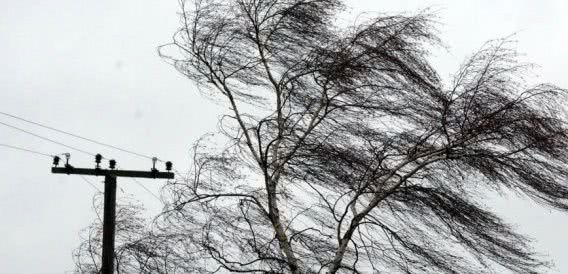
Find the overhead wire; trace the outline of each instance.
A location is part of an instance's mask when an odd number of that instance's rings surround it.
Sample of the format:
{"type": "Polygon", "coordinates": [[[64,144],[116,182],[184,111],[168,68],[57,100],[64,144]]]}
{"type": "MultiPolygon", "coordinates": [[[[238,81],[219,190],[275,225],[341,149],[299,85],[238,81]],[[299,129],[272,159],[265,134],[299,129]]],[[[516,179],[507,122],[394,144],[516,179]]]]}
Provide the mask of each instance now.
{"type": "Polygon", "coordinates": [[[0,125],[4,125],[5,126],[22,132],[30,135],[44,140],[64,147],[83,153],[91,156],[95,156],[95,154],[86,151],[72,146],[67,145],[49,138],[40,135],[24,129],[5,123],[0,121],[0,125]]]}
{"type": "MultiPolygon", "coordinates": [[[[81,139],[86,141],[117,150],[134,155],[145,158],[150,159],[155,158],[150,156],[139,153],[109,144],[105,143],[89,138],[82,136],[66,131],[59,129],[40,123],[32,121],[28,119],[23,118],[16,115],[0,111],[0,114],[6,116],[25,122],[44,128],[57,132],[70,136],[81,139]]],[[[158,159],[158,161],[163,162],[163,160],[158,159]]]]}
{"type": "MultiPolygon", "coordinates": [[[[26,148],[22,147],[16,146],[0,143],[0,146],[3,147],[14,149],[20,151],[31,153],[37,155],[45,156],[51,158],[55,157],[55,155],[53,155],[41,152],[26,148]]],[[[90,181],[82,175],[80,175],[80,176],[83,180],[94,188],[97,192],[101,193],[103,192],[90,181]]]]}
{"type": "MultiPolygon", "coordinates": [[[[51,158],[52,158],[56,155],[52,155],[45,153],[25,148],[6,144],[0,143],[0,146],[9,148],[34,154],[44,156],[51,158]]],[[[140,182],[134,178],[131,178],[132,180],[159,201],[161,201],[161,199],[155,194],[140,182]]],[[[94,183],[89,180],[84,176],[80,175],[81,179],[94,188],[97,192],[102,193],[102,192],[99,188],[94,185],[94,183]]]]}
{"type": "MultiPolygon", "coordinates": [[[[148,159],[155,159],[158,161],[163,163],[164,161],[156,157],[152,157],[139,153],[102,142],[66,131],[59,129],[37,122],[32,121],[13,114],[7,113],[0,110],[0,114],[15,119],[50,130],[83,140],[103,146],[124,152],[129,154],[148,159]]],[[[67,145],[62,143],[40,135],[18,127],[2,122],[0,124],[20,131],[31,135],[36,137],[80,152],[88,155],[95,156],[95,154],[72,146],[67,145]]],[[[154,197],[161,201],[161,199],[142,184],[138,181],[134,180],[137,184],[143,188],[154,197]]],[[[179,176],[183,177],[181,173],[177,169],[173,168],[173,171],[179,176]]]]}
{"type": "MultiPolygon", "coordinates": [[[[159,201],[161,202],[162,200],[160,198],[135,178],[133,177],[126,177],[128,178],[135,182],[135,183],[141,187],[147,192],[159,201]]],[[[116,168],[118,169],[121,167],[117,166],[116,168]]]]}
{"type": "MultiPolygon", "coordinates": [[[[0,115],[3,115],[12,118],[34,125],[47,129],[67,135],[73,137],[86,141],[99,145],[114,149],[140,157],[148,159],[152,159],[156,158],[158,162],[165,163],[165,161],[159,158],[146,155],[130,150],[126,149],[113,145],[99,141],[86,137],[67,131],[52,127],[42,123],[37,122],[9,113],[0,110],[0,115]]],[[[180,172],[174,168],[174,172],[181,176],[180,172]]]]}
{"type": "Polygon", "coordinates": [[[159,201],[162,202],[162,199],[160,197],[156,195],[150,190],[135,178],[131,177],[133,178],[129,178],[131,179],[138,185],[141,187],[155,198],[159,201]]]}
{"type": "Polygon", "coordinates": [[[49,154],[36,151],[29,149],[28,149],[21,147],[11,145],[0,143],[0,146],[9,148],[13,149],[27,152],[48,157],[52,158],[55,156],[49,154]]]}
{"type": "Polygon", "coordinates": [[[98,193],[102,193],[102,192],[99,188],[94,185],[94,183],[93,183],[84,176],[82,175],[79,176],[84,180],[84,181],[90,185],[96,190],[97,190],[98,193]]]}
{"type": "MultiPolygon", "coordinates": [[[[31,124],[76,138],[80,139],[96,144],[117,150],[133,155],[144,158],[149,159],[153,159],[155,158],[158,162],[165,163],[165,161],[156,157],[153,157],[136,152],[113,145],[95,140],[91,138],[85,137],[77,134],[52,127],[42,123],[37,122],[12,114],[6,112],[0,111],[0,115],[2,115],[25,122],[31,124]]],[[[173,171],[179,176],[183,178],[183,174],[173,167],[173,171]]],[[[26,132],[25,130],[17,128],[13,126],[0,122],[0,123],[13,128],[26,132]]],[[[75,150],[79,150],[78,149],[56,142],[54,143],[62,145],[75,150]]],[[[83,153],[89,153],[92,157],[95,154],[83,151],[83,153]]],[[[45,140],[49,138],[44,137],[36,136],[45,140]]],[[[53,140],[49,140],[51,142],[55,142],[53,140]]],[[[34,135],[38,134],[28,133],[34,135]]]]}

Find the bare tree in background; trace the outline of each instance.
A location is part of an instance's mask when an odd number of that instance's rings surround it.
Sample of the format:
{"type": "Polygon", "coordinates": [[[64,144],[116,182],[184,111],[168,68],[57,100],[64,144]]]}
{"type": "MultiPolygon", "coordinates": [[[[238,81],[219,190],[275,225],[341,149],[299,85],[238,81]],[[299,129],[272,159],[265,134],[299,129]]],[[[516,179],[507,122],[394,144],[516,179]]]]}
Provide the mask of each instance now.
{"type": "MultiPolygon", "coordinates": [[[[116,224],[115,273],[119,274],[142,273],[164,273],[163,269],[175,269],[175,266],[170,266],[170,264],[175,264],[175,261],[168,257],[169,251],[168,246],[164,237],[152,233],[153,229],[145,219],[142,214],[144,210],[140,203],[128,197],[119,199],[116,214],[116,224]]],[[[73,253],[77,273],[88,273],[93,274],[100,273],[102,254],[102,243],[103,231],[102,227],[103,201],[104,198],[101,192],[93,197],[93,207],[98,218],[88,227],[81,232],[81,244],[73,253]]]]}
{"type": "Polygon", "coordinates": [[[346,29],[333,23],[343,4],[337,0],[182,0],[181,28],[161,53],[182,73],[199,84],[205,93],[231,109],[220,122],[221,135],[204,137],[195,147],[195,156],[189,179],[169,183],[164,190],[171,196],[166,209],[155,222],[153,237],[168,249],[155,250],[152,256],[166,262],[152,270],[140,268],[143,273],[497,273],[507,270],[519,273],[537,273],[546,270],[547,265],[530,248],[529,241],[482,204],[488,193],[521,194],[540,204],[561,210],[568,210],[568,141],[565,112],[562,106],[564,90],[548,84],[529,86],[522,80],[530,66],[519,62],[509,40],[490,41],[463,64],[448,85],[444,85],[427,60],[428,48],[438,43],[429,14],[380,16],[346,29]]]}

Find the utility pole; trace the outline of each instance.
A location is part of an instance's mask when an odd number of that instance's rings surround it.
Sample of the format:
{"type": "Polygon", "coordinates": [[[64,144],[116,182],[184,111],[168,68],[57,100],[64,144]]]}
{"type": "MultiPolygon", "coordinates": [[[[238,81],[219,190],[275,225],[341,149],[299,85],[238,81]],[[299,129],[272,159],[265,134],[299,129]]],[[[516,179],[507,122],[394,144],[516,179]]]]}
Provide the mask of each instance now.
{"type": "Polygon", "coordinates": [[[155,166],[157,158],[153,158],[153,168],[149,171],[121,170],[116,169],[116,161],[112,160],[109,161],[109,169],[101,169],[100,164],[102,157],[99,153],[95,157],[96,166],[94,169],[82,168],[75,168],[69,164],[70,155],[66,153],[66,163],[64,167],[57,167],[60,158],[56,155],[53,160],[54,167],[50,170],[56,174],[101,176],[105,177],[103,230],[102,261],[102,266],[100,272],[102,274],[112,274],[114,269],[114,252],[115,230],[116,206],[116,189],[117,177],[147,178],[156,179],[173,179],[175,175],[171,172],[172,168],[172,162],[166,162],[166,168],[167,172],[161,172],[157,170],[155,166]]]}

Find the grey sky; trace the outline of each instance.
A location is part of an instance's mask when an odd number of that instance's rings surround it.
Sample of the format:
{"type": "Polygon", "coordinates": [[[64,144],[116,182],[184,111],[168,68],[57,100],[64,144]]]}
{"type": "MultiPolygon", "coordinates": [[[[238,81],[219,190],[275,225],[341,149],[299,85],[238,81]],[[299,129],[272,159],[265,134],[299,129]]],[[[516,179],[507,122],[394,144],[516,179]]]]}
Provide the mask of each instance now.
{"type": "MultiPolygon", "coordinates": [[[[195,87],[156,55],[156,46],[168,42],[178,25],[176,1],[123,0],[113,1],[58,0],[54,1],[26,0],[14,1],[0,0],[0,110],[138,152],[170,160],[182,171],[189,162],[188,151],[191,144],[202,134],[215,130],[220,107],[200,97],[195,87]]],[[[78,232],[95,218],[90,201],[95,191],[78,176],[50,175],[50,159],[0,147],[0,236],[0,272],[5,273],[62,273],[73,268],[71,253],[79,243],[78,232]]],[[[421,1],[351,0],[346,3],[352,7],[351,16],[363,11],[398,12],[432,7],[439,13],[440,35],[448,48],[435,51],[432,60],[444,78],[455,71],[464,58],[482,45],[485,40],[516,34],[519,51],[526,54],[526,60],[540,65],[535,71],[540,75],[537,80],[568,87],[568,54],[566,50],[568,19],[564,14],[568,9],[568,2],[560,0],[538,1],[489,0],[471,1],[421,1]]],[[[518,226],[519,230],[536,239],[535,245],[538,251],[549,255],[556,263],[556,273],[568,273],[567,249],[568,237],[564,229],[568,223],[568,214],[553,212],[517,198],[505,199],[494,198],[488,203],[518,226]]],[[[151,161],[42,130],[1,116],[0,121],[28,129],[67,144],[115,158],[122,168],[150,169],[151,161]]],[[[48,153],[72,152],[72,164],[91,167],[93,158],[0,125],[0,143],[20,146],[48,153]]],[[[130,180],[121,178],[119,195],[133,194],[154,213],[160,208],[156,199],[130,180]]],[[[163,181],[139,180],[156,194],[163,181]]],[[[89,178],[102,190],[101,178],[89,178]]]]}

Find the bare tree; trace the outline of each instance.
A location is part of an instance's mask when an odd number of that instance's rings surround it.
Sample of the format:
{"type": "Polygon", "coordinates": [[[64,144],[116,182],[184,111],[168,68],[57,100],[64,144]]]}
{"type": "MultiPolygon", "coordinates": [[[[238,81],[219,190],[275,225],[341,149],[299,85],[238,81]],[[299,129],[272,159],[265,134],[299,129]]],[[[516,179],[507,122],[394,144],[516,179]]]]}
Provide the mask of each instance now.
{"type": "MultiPolygon", "coordinates": [[[[152,228],[143,216],[144,209],[139,202],[129,197],[122,197],[117,205],[116,218],[116,240],[115,259],[115,273],[168,273],[167,270],[175,270],[175,266],[169,264],[175,264],[175,258],[169,257],[170,251],[167,243],[167,238],[152,233],[152,228]]],[[[93,198],[93,207],[98,218],[89,226],[81,231],[81,244],[73,253],[77,273],[100,273],[102,256],[102,237],[103,233],[102,229],[103,197],[102,193],[98,193],[93,198]]]]}
{"type": "Polygon", "coordinates": [[[181,2],[181,28],[160,52],[179,71],[199,84],[202,91],[230,109],[220,122],[221,134],[204,137],[196,146],[190,178],[169,183],[164,190],[171,196],[167,208],[155,222],[153,236],[168,248],[153,254],[168,263],[154,272],[173,273],[492,273],[507,270],[519,273],[539,273],[549,265],[530,249],[530,241],[482,204],[487,193],[520,193],[540,204],[561,210],[568,210],[567,128],[562,103],[564,90],[549,84],[528,86],[523,79],[531,65],[518,62],[510,40],[490,41],[463,64],[446,86],[428,61],[428,48],[439,43],[430,14],[380,16],[348,28],[342,28],[333,23],[343,4],[338,0],[196,0],[181,2]]]}

